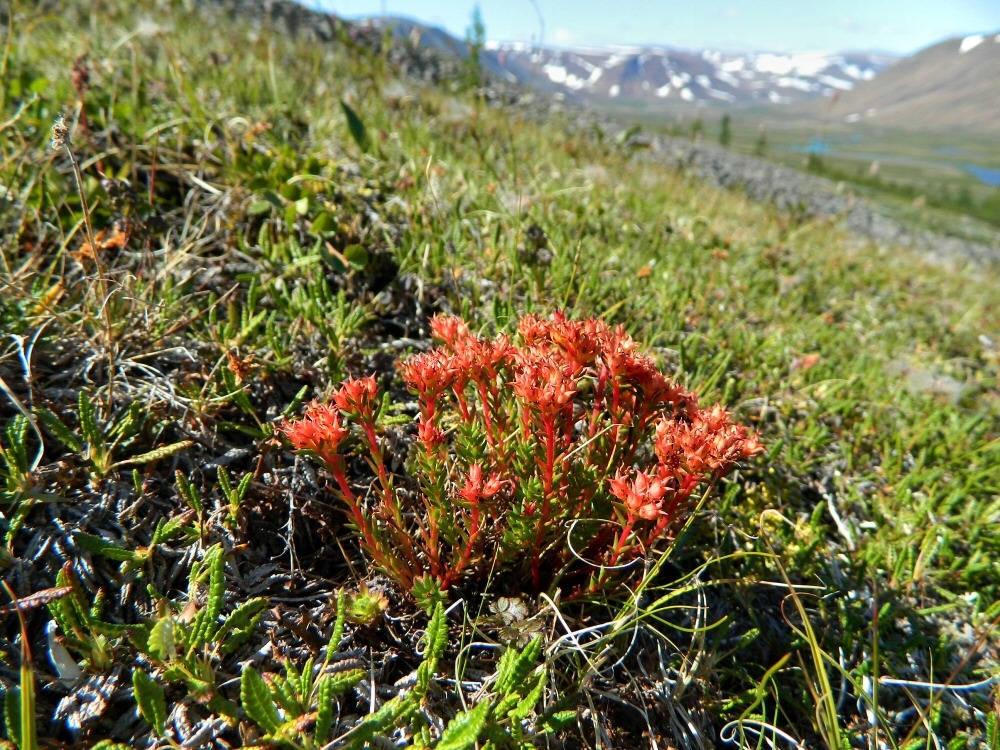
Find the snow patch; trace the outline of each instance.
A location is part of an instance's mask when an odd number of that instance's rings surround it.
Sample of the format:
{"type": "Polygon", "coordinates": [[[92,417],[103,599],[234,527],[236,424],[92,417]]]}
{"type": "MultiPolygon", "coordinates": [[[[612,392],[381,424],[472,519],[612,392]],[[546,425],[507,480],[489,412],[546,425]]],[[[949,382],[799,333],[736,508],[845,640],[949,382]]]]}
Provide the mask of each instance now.
{"type": "Polygon", "coordinates": [[[619,95],[620,91],[620,86],[617,84],[615,84],[610,87],[609,92],[609,97],[615,98],[619,95]]]}
{"type": "Polygon", "coordinates": [[[549,80],[558,85],[562,85],[572,90],[577,91],[583,89],[588,82],[588,80],[572,74],[567,71],[564,67],[550,64],[543,67],[542,70],[549,80]]]}
{"type": "Polygon", "coordinates": [[[777,79],[776,84],[783,88],[790,88],[800,90],[806,92],[811,92],[815,91],[817,87],[816,84],[799,78],[785,76],[777,79]]]}
{"type": "Polygon", "coordinates": [[[562,84],[567,80],[568,72],[564,67],[553,65],[547,65],[543,67],[543,72],[553,83],[562,84]]]}
{"type": "Polygon", "coordinates": [[[740,79],[729,73],[719,71],[716,75],[718,80],[735,88],[740,86],[740,79]]]}
{"type": "Polygon", "coordinates": [[[870,68],[861,68],[859,65],[853,64],[842,65],[843,72],[849,77],[860,80],[871,80],[875,75],[875,71],[870,68]]]}
{"type": "Polygon", "coordinates": [[[786,76],[793,73],[808,76],[817,74],[829,66],[832,61],[829,55],[817,52],[786,55],[782,54],[764,53],[756,56],[753,61],[753,65],[759,72],[770,73],[781,76],[786,76]]]}
{"type": "Polygon", "coordinates": [[[693,93],[686,87],[680,90],[680,97],[684,100],[690,102],[694,101],[695,97],[693,93]]]}
{"type": "Polygon", "coordinates": [[[660,98],[664,98],[668,96],[672,89],[671,84],[667,84],[660,87],[655,90],[655,95],[660,98]]]}
{"type": "Polygon", "coordinates": [[[985,35],[971,35],[964,38],[961,42],[959,48],[959,53],[964,54],[978,46],[985,40],[985,35]]]}
{"type": "Polygon", "coordinates": [[[817,75],[817,80],[821,83],[832,88],[842,90],[850,90],[853,88],[854,84],[850,81],[845,80],[828,75],[817,75]]]}
{"type": "Polygon", "coordinates": [[[714,89],[710,89],[708,92],[708,96],[718,99],[729,102],[734,102],[736,98],[733,94],[726,92],[714,89]]]}

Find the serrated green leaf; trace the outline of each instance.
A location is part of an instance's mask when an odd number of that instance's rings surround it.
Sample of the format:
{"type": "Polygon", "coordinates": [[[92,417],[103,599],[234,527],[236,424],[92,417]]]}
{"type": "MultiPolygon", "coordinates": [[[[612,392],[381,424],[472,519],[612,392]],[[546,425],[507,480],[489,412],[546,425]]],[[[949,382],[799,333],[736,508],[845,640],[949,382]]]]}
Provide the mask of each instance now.
{"type": "Polygon", "coordinates": [[[148,651],[150,656],[160,662],[173,662],[177,657],[175,638],[175,624],[173,619],[168,616],[162,618],[155,623],[149,633],[147,644],[148,651]]]}
{"type": "MultiPolygon", "coordinates": [[[[196,615],[187,649],[188,656],[192,656],[196,649],[212,640],[219,627],[218,620],[224,602],[225,588],[225,558],[221,546],[217,544],[206,550],[199,573],[202,568],[209,567],[209,583],[205,606],[196,615]]],[[[193,578],[197,575],[192,571],[193,578]]]]}
{"type": "Polygon", "coordinates": [[[363,669],[354,669],[325,676],[329,678],[331,689],[334,695],[342,693],[358,684],[367,674],[363,669]]]}
{"type": "Polygon", "coordinates": [[[233,491],[228,472],[225,467],[220,465],[217,470],[217,478],[221,489],[228,503],[233,503],[233,491]]]}
{"type": "Polygon", "coordinates": [[[144,559],[142,555],[136,551],[119,546],[105,540],[100,537],[82,532],[73,532],[74,540],[81,548],[119,562],[135,562],[144,559]]]}
{"type": "Polygon", "coordinates": [[[563,711],[558,711],[544,717],[541,722],[541,725],[547,733],[556,733],[571,726],[577,719],[577,712],[573,710],[565,710],[563,711]]]}
{"type": "Polygon", "coordinates": [[[264,680],[253,667],[248,666],[244,671],[241,678],[240,695],[242,707],[246,714],[270,735],[274,735],[281,726],[281,721],[276,707],[272,699],[270,690],[264,680]]]}
{"type": "Polygon", "coordinates": [[[503,697],[520,687],[527,676],[536,666],[542,647],[542,636],[536,635],[519,654],[515,649],[510,649],[504,653],[504,658],[511,650],[515,654],[509,660],[501,659],[495,691],[503,697]]]}
{"type": "Polygon", "coordinates": [[[100,447],[103,447],[104,438],[97,424],[94,409],[86,391],[81,390],[78,396],[78,417],[82,435],[92,452],[100,447]]]}
{"type": "Polygon", "coordinates": [[[200,514],[203,512],[200,494],[187,478],[180,470],[175,470],[175,478],[179,494],[181,495],[190,507],[200,514]]]}
{"type": "Polygon", "coordinates": [[[412,694],[421,697],[426,694],[437,668],[437,664],[447,645],[447,622],[442,603],[438,602],[434,608],[433,614],[427,627],[424,638],[424,658],[417,670],[417,678],[412,694]]]}
{"type": "Polygon", "coordinates": [[[195,511],[189,510],[181,514],[172,518],[168,521],[158,524],[151,540],[151,546],[163,543],[173,537],[183,527],[192,520],[195,511]]]}
{"type": "Polygon", "coordinates": [[[425,646],[425,660],[432,660],[437,661],[443,654],[447,646],[448,632],[448,627],[443,605],[439,602],[435,607],[433,614],[428,624],[424,640],[425,646]]]}
{"type": "Polygon", "coordinates": [[[74,433],[48,408],[44,408],[36,410],[36,414],[54,436],[62,443],[65,448],[74,453],[80,453],[82,450],[82,446],[74,433]]]}
{"type": "Polygon", "coordinates": [[[388,731],[392,728],[403,724],[415,713],[419,710],[419,699],[412,691],[405,696],[393,698],[374,713],[369,715],[349,733],[345,739],[350,739],[352,748],[360,747],[374,736],[388,731]]]}
{"type": "Polygon", "coordinates": [[[545,670],[543,669],[538,676],[536,683],[517,703],[514,707],[509,710],[507,714],[513,721],[520,722],[529,718],[534,712],[535,707],[540,699],[545,686],[545,670]]]}
{"type": "Polygon", "coordinates": [[[298,691],[300,696],[307,696],[311,695],[313,685],[314,673],[314,657],[309,657],[304,665],[299,677],[299,681],[298,691]]]}
{"type": "Polygon", "coordinates": [[[167,715],[165,697],[165,692],[162,686],[141,669],[134,669],[133,674],[133,687],[140,714],[154,729],[157,736],[162,737],[164,733],[164,727],[167,715]]]}
{"type": "Polygon", "coordinates": [[[347,601],[347,597],[343,589],[337,591],[336,608],[336,618],[333,630],[329,644],[327,648],[328,652],[336,651],[343,636],[346,621],[347,601]]]}
{"type": "Polygon", "coordinates": [[[142,454],[119,461],[112,464],[112,468],[119,468],[132,465],[141,465],[158,461],[176,454],[194,445],[194,441],[190,440],[184,440],[169,445],[160,447],[142,454]]]}
{"type": "Polygon", "coordinates": [[[464,750],[473,746],[476,742],[485,724],[489,717],[492,706],[488,699],[484,699],[472,709],[458,714],[449,722],[436,746],[436,750],[464,750]]]}
{"type": "Polygon", "coordinates": [[[347,120],[348,128],[351,136],[362,152],[367,152],[370,145],[369,139],[366,128],[363,122],[352,107],[345,101],[341,99],[341,106],[347,120]]]}
{"type": "Polygon", "coordinates": [[[222,640],[220,647],[220,652],[226,654],[238,648],[255,629],[268,605],[268,600],[258,597],[247,601],[240,605],[226,618],[216,633],[216,640],[222,640]]]}
{"type": "Polygon", "coordinates": [[[22,703],[20,687],[13,686],[4,693],[4,706],[3,704],[5,725],[8,737],[13,741],[18,748],[22,748],[21,707],[22,703]]]}
{"type": "MultiPolygon", "coordinates": [[[[271,674],[269,681],[269,689],[272,700],[285,711],[286,715],[294,715],[298,713],[297,680],[293,679],[298,675],[292,675],[292,679],[276,674],[271,674]]],[[[286,663],[286,670],[289,668],[286,663]]]]}
{"type": "Polygon", "coordinates": [[[328,737],[332,727],[335,700],[338,692],[334,689],[332,675],[322,675],[319,679],[317,685],[317,709],[315,728],[315,740],[322,745],[328,737]]]}

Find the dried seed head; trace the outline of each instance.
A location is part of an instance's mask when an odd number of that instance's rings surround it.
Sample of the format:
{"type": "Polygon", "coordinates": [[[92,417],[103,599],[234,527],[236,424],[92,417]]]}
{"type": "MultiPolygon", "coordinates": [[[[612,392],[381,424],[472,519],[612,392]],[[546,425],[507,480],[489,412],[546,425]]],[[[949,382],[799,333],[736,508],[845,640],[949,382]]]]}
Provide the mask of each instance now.
{"type": "Polygon", "coordinates": [[[64,118],[61,114],[55,121],[52,128],[51,141],[51,148],[57,151],[69,146],[70,140],[69,128],[64,118]]]}

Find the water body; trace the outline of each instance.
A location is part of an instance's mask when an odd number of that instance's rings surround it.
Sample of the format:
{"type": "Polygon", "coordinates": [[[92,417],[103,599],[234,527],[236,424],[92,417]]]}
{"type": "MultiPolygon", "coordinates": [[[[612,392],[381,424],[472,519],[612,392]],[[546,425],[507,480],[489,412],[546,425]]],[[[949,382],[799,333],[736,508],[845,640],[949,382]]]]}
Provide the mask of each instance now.
{"type": "Polygon", "coordinates": [[[1000,169],[993,169],[970,165],[964,165],[964,170],[973,175],[982,182],[993,187],[1000,187],[1000,169]]]}
{"type": "MultiPolygon", "coordinates": [[[[966,163],[957,163],[951,160],[936,161],[927,159],[918,159],[874,152],[852,151],[839,150],[821,138],[812,138],[807,145],[791,145],[786,148],[795,152],[844,158],[862,161],[880,161],[888,163],[910,164],[920,166],[948,166],[961,169],[977,178],[982,183],[992,187],[1000,187],[1000,169],[988,168],[966,163]]],[[[958,155],[958,149],[945,147],[937,150],[943,155],[958,155]]]]}

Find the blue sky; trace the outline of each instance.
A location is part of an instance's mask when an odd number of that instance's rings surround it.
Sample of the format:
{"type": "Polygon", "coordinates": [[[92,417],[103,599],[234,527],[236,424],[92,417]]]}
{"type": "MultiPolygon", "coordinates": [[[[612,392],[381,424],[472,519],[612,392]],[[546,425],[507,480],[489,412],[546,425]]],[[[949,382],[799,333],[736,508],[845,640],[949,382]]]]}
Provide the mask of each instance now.
{"type": "MultiPolygon", "coordinates": [[[[756,50],[781,52],[875,50],[905,55],[946,38],[981,32],[1000,31],[1000,0],[743,0],[620,0],[597,2],[582,0],[480,0],[479,4],[489,40],[539,42],[549,46],[659,45],[690,49],[712,48],[739,51],[756,50]]],[[[300,0],[303,4],[350,18],[360,16],[403,15],[442,27],[461,38],[469,24],[475,0],[300,0]]]]}

